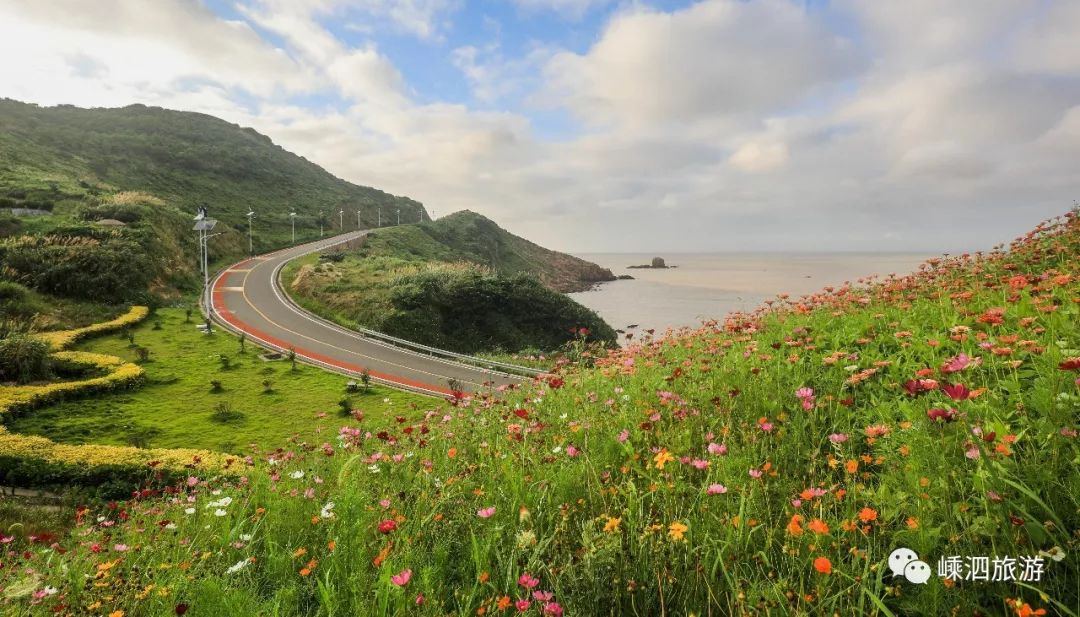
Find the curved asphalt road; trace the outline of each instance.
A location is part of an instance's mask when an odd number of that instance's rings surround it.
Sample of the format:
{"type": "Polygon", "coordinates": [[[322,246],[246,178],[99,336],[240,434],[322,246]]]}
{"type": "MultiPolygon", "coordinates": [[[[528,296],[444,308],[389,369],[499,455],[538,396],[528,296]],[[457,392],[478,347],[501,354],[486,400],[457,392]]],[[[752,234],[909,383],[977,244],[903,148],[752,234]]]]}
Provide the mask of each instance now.
{"type": "Polygon", "coordinates": [[[316,317],[289,302],[277,284],[278,271],[291,259],[359,238],[368,232],[358,231],[255,257],[235,264],[220,273],[213,281],[211,298],[215,317],[233,329],[245,332],[249,338],[279,349],[294,349],[299,359],[337,371],[355,375],[367,367],[373,380],[411,390],[439,396],[452,394],[447,382],[452,378],[458,380],[463,390],[476,391],[485,387],[521,383],[525,378],[426,355],[369,338],[316,317]]]}

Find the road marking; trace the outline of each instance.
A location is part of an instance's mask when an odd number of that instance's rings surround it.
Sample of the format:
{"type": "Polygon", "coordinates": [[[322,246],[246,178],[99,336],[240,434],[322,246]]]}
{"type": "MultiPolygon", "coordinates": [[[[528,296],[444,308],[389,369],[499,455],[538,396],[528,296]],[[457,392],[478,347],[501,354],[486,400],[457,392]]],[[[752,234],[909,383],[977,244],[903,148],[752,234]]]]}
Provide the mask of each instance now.
{"type": "MultiPolygon", "coordinates": [[[[426,375],[444,380],[448,380],[449,376],[443,375],[397,363],[389,360],[373,357],[354,350],[346,349],[297,332],[278,323],[266,316],[250,299],[246,293],[246,279],[254,270],[267,263],[268,260],[263,260],[244,273],[242,284],[239,290],[246,303],[267,322],[276,327],[284,331],[299,337],[357,357],[375,361],[409,371],[426,375]]],[[[483,388],[484,384],[461,378],[460,382],[483,388]]],[[[324,355],[316,352],[307,351],[308,355],[324,355]]],[[[229,270],[221,274],[218,279],[220,281],[223,275],[236,270],[229,270]]],[[[397,376],[388,376],[404,380],[408,380],[408,378],[397,376]]],[[[321,327],[324,327],[316,321],[308,321],[321,327]]],[[[432,384],[422,384],[427,387],[439,387],[432,384]]],[[[229,311],[234,317],[236,312],[229,311]]],[[[239,322],[239,317],[235,319],[239,322]]],[[[218,289],[226,289],[222,287],[218,289]]]]}

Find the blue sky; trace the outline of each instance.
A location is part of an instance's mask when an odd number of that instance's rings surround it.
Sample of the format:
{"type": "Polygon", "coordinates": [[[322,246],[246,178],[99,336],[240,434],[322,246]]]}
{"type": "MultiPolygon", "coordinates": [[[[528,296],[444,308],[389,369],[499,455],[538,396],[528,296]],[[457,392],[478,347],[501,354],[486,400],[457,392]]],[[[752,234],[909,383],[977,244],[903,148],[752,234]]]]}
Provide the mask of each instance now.
{"type": "Polygon", "coordinates": [[[0,64],[0,95],[45,105],[120,106],[136,103],[207,113],[252,128],[347,180],[419,199],[439,215],[465,209],[481,212],[512,231],[552,248],[574,251],[884,250],[955,251],[993,246],[1072,206],[1080,186],[1080,55],[1080,2],[1010,0],[372,0],[53,0],[0,4],[0,54],[29,60],[0,64]]]}

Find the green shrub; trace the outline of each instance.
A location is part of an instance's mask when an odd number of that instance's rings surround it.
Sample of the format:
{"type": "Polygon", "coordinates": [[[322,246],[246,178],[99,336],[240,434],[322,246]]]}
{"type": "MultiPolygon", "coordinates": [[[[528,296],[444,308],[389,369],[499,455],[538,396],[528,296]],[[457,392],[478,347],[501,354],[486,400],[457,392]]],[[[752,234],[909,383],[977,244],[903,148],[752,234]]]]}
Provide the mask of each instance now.
{"type": "Polygon", "coordinates": [[[25,383],[48,378],[51,373],[50,349],[48,343],[36,337],[25,334],[16,334],[0,340],[0,381],[14,381],[20,383],[25,383]]]}

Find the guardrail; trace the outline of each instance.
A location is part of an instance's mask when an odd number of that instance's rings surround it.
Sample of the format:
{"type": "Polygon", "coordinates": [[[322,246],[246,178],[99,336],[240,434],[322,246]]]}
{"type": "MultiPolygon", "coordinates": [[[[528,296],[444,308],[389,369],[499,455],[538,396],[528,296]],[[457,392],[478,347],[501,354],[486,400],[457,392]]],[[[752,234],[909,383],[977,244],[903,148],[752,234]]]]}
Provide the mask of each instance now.
{"type": "Polygon", "coordinates": [[[342,241],[322,246],[300,254],[278,265],[272,275],[275,292],[280,299],[296,311],[304,313],[306,317],[317,320],[327,326],[346,334],[360,335],[369,340],[389,346],[406,349],[413,352],[466,364],[491,371],[533,377],[546,374],[545,371],[508,363],[471,356],[413,342],[363,327],[347,328],[312,313],[298,304],[288,295],[280,281],[281,270],[294,259],[329,249],[354,240],[364,235],[350,237],[342,241]]]}

